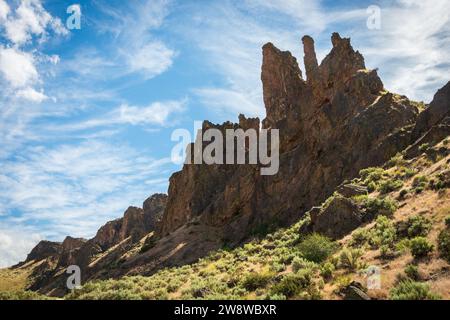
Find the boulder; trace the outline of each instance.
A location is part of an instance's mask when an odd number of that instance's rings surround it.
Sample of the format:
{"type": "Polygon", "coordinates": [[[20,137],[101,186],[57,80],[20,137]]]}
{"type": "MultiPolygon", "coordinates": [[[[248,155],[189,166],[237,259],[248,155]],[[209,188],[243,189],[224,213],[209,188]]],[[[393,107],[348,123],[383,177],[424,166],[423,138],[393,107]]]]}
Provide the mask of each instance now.
{"type": "Polygon", "coordinates": [[[339,186],[337,190],[341,195],[347,198],[349,198],[360,195],[365,195],[369,192],[368,191],[367,187],[354,184],[344,184],[340,186],[339,186]]]}
{"type": "Polygon", "coordinates": [[[350,199],[339,196],[335,196],[327,202],[322,210],[318,211],[317,210],[310,213],[311,222],[309,227],[312,232],[317,232],[333,239],[339,239],[346,235],[357,228],[363,223],[362,214],[357,204],[350,199]]]}

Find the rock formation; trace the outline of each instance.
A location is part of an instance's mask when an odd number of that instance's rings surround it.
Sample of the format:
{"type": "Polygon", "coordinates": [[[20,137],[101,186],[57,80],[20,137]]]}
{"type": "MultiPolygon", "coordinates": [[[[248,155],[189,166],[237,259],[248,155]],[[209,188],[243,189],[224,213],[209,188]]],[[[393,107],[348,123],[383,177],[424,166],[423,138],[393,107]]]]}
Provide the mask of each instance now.
{"type": "MultiPolygon", "coordinates": [[[[260,229],[288,225],[299,219],[312,207],[323,202],[343,181],[354,178],[362,168],[380,165],[424,136],[434,128],[440,127],[440,134],[447,132],[449,125],[445,121],[449,108],[449,84],[438,93],[428,109],[420,114],[416,105],[407,98],[387,91],[375,70],[366,70],[363,56],[352,48],[349,40],[334,32],[331,39],[332,51],[318,64],[312,38],[306,36],[302,39],[307,80],[304,79],[295,57],[290,52],[278,50],[271,42],[263,46],[263,61],[261,75],[266,116],[262,123],[263,129],[280,129],[280,167],[277,175],[261,177],[259,165],[207,165],[185,164],[181,171],[171,175],[168,195],[155,195],[144,202],[143,209],[130,207],[122,218],[108,223],[100,229],[94,238],[84,243],[77,242],[65,262],[75,262],[84,268],[85,279],[118,276],[126,274],[150,274],[163,267],[193,262],[210,251],[221,247],[239,245],[260,229]],[[142,251],[141,243],[151,244],[142,251]]],[[[353,204],[339,198],[324,211],[317,211],[313,217],[314,227],[337,239],[361,222],[361,217],[353,204]],[[329,226],[339,224],[340,228],[334,229],[329,226]]],[[[204,121],[202,130],[214,128],[224,131],[228,128],[259,129],[260,119],[248,119],[241,115],[237,124],[229,122],[219,125],[204,121]]],[[[61,251],[61,244],[46,245],[42,244],[30,253],[29,259],[39,259],[61,251]]],[[[56,285],[44,281],[47,287],[40,283],[41,291],[50,292],[56,285]]],[[[346,185],[342,192],[365,193],[346,185]]]]}

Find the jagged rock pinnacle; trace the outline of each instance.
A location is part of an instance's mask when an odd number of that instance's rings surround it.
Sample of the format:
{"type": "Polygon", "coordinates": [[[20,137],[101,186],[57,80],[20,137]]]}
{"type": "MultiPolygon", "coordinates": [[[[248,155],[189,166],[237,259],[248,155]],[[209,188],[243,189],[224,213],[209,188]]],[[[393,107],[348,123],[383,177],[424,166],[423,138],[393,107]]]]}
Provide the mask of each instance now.
{"type": "Polygon", "coordinates": [[[304,61],[306,74],[308,82],[315,82],[317,81],[319,77],[318,68],[319,68],[315,50],[314,41],[310,36],[304,36],[302,39],[304,51],[304,61]]]}

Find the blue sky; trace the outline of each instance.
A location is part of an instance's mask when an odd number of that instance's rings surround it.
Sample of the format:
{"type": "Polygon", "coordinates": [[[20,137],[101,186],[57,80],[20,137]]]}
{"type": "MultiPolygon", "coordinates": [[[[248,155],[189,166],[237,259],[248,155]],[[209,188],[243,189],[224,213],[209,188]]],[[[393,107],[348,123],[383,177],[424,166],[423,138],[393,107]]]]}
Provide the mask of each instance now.
{"type": "Polygon", "coordinates": [[[139,205],[153,192],[167,192],[169,176],[180,167],[170,162],[170,152],[175,143],[169,139],[175,128],[193,129],[193,121],[207,119],[214,122],[236,121],[239,113],[264,118],[260,78],[261,46],[270,40],[282,50],[290,50],[302,64],[301,36],[308,34],[315,38],[318,56],[321,60],[330,49],[330,34],[335,31],[352,38],[353,46],[363,53],[369,68],[378,68],[387,89],[406,95],[413,99],[429,102],[436,90],[450,80],[450,22],[450,4],[447,0],[429,1],[408,0],[380,1],[277,0],[207,1],[134,0],[130,1],[0,0],[0,267],[19,262],[40,239],[62,240],[65,235],[92,237],[98,228],[107,221],[120,216],[129,205],[139,205]],[[69,30],[66,25],[68,7],[75,4],[81,8],[81,29],[69,30]],[[377,5],[381,10],[381,29],[367,29],[367,7],[377,5]]]}

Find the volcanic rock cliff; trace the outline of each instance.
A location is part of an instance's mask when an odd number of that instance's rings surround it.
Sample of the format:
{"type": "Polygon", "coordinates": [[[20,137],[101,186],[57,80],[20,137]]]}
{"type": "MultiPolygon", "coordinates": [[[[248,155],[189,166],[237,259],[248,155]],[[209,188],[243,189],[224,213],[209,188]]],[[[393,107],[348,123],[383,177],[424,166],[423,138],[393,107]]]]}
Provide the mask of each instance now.
{"type": "MultiPolygon", "coordinates": [[[[332,50],[319,65],[317,60],[312,37],[303,37],[306,79],[304,79],[295,57],[289,52],[280,51],[271,42],[263,46],[262,79],[266,117],[262,122],[262,129],[280,129],[280,171],[274,176],[261,176],[258,165],[203,165],[185,164],[181,171],[171,175],[168,195],[155,195],[145,202],[143,209],[130,207],[123,218],[108,223],[100,229],[94,238],[86,242],[78,242],[72,246],[69,254],[57,245],[38,245],[30,254],[27,260],[59,256],[64,257],[50,275],[44,279],[36,275],[39,285],[32,288],[60,295],[64,288],[60,269],[69,264],[77,264],[82,267],[83,280],[95,278],[116,277],[127,274],[150,274],[163,267],[189,263],[220,247],[238,245],[256,233],[280,226],[286,226],[296,221],[312,207],[323,202],[343,182],[356,176],[360,169],[382,164],[397,153],[407,148],[411,154],[417,149],[417,141],[437,141],[449,134],[450,83],[438,92],[430,107],[420,113],[418,104],[405,97],[386,90],[376,71],[366,69],[363,56],[351,46],[350,40],[334,33],[331,38],[332,50]]],[[[215,128],[222,130],[229,128],[259,128],[261,121],[240,115],[237,125],[229,122],[218,125],[205,121],[202,129],[215,128]]],[[[317,225],[322,225],[327,222],[319,221],[317,225]]]]}

